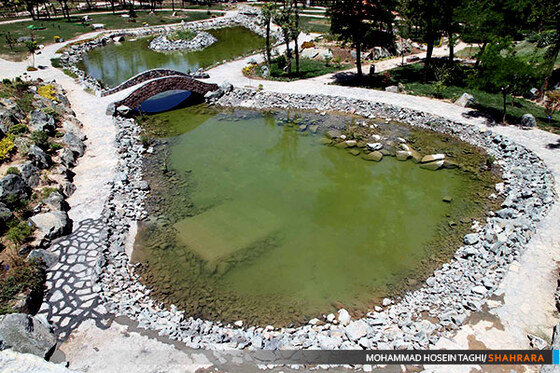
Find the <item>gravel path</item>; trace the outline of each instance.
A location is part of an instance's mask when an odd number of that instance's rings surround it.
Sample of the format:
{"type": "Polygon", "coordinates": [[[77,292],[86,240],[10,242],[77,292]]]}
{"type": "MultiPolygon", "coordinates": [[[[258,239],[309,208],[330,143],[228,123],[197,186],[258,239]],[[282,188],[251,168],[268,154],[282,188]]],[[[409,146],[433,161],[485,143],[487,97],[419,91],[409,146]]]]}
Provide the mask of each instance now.
{"type": "MultiPolygon", "coordinates": [[[[558,273],[556,258],[560,257],[560,236],[557,224],[560,219],[560,206],[556,204],[545,219],[540,222],[537,235],[531,240],[519,263],[512,264],[496,297],[488,302],[489,310],[473,315],[470,321],[461,328],[453,339],[440,341],[438,347],[473,348],[529,348],[527,334],[548,336],[557,320],[553,299],[558,273]]],[[[70,78],[57,69],[48,68],[27,74],[32,78],[40,77],[44,80],[55,80],[64,87],[77,117],[84,123],[84,133],[88,136],[86,153],[75,170],[77,191],[69,200],[71,218],[76,222],[98,218],[109,189],[108,180],[113,180],[117,159],[113,143],[115,132],[111,117],[105,116],[105,107],[111,102],[125,96],[130,90],[100,99],[84,91],[70,78]]],[[[74,366],[86,371],[108,371],[99,364],[117,364],[118,357],[119,370],[137,371],[144,360],[154,358],[144,350],[163,351],[166,361],[172,360],[195,368],[208,363],[192,356],[193,352],[178,351],[161,342],[137,335],[132,338],[117,322],[104,331],[87,322],[80,325],[73,333],[73,337],[61,347],[74,366]],[[127,361],[123,362],[123,353],[110,358],[111,346],[121,346],[121,351],[126,351],[127,361]]],[[[467,116],[469,110],[444,102],[427,98],[366,89],[327,85],[331,76],[287,83],[247,79],[240,72],[249,60],[262,57],[254,56],[215,67],[210,72],[210,82],[220,83],[227,81],[237,86],[257,87],[261,83],[266,91],[285,93],[320,93],[331,96],[341,96],[363,99],[431,113],[452,120],[485,128],[484,120],[467,116]]],[[[560,149],[549,146],[560,143],[560,136],[539,130],[524,131],[513,127],[493,127],[492,130],[508,137],[532,150],[544,160],[559,181],[560,175],[560,149]]],[[[14,77],[25,73],[26,62],[17,63],[0,60],[1,77],[14,77]]],[[[47,46],[37,58],[37,65],[50,66],[50,59],[61,45],[47,46]]],[[[400,57],[377,64],[377,71],[388,69],[400,63],[400,57]]],[[[449,367],[429,367],[430,371],[451,372],[449,367]]],[[[84,40],[98,33],[92,33],[79,37],[84,40]]],[[[166,367],[165,361],[161,361],[160,368],[166,367]]],[[[306,36],[301,40],[308,40],[312,36],[306,36]]],[[[461,367],[456,371],[469,371],[461,367]]],[[[436,52],[445,54],[443,49],[436,52]]]]}

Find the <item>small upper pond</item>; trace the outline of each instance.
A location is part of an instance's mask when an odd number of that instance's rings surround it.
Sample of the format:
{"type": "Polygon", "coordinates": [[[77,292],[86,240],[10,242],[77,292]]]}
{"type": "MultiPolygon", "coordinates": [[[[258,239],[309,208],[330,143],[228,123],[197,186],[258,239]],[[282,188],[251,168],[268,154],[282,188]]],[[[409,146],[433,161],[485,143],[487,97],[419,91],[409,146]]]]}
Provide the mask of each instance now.
{"type": "Polygon", "coordinates": [[[88,75],[101,81],[108,86],[115,86],[135,75],[146,70],[157,68],[165,68],[177,70],[182,72],[195,71],[201,68],[205,68],[219,62],[240,56],[263,47],[265,42],[263,38],[243,27],[222,28],[208,31],[217,38],[218,42],[201,51],[189,52],[157,52],[149,49],[149,43],[153,37],[141,38],[137,40],[111,44],[90,50],[83,58],[79,65],[88,75]]]}
{"type": "Polygon", "coordinates": [[[367,310],[384,297],[421,284],[423,278],[458,248],[463,234],[469,231],[473,217],[481,218],[488,207],[492,174],[484,168],[486,157],[480,150],[443,135],[423,132],[400,124],[379,124],[375,130],[359,125],[350,117],[281,112],[267,113],[238,110],[220,113],[201,105],[152,116],[145,121],[145,134],[165,137],[155,147],[156,152],[145,162],[145,176],[153,187],[147,205],[152,219],[141,224],[133,259],[146,264],[140,272],[159,298],[185,309],[188,315],[228,321],[243,320],[250,323],[285,325],[301,322],[342,307],[358,312],[367,310]],[[428,171],[411,161],[401,162],[387,155],[380,163],[360,159],[364,152],[333,146],[327,142],[322,131],[337,126],[358,138],[370,136],[372,131],[383,136],[404,138],[423,154],[442,152],[454,157],[463,168],[428,171]],[[442,201],[451,196],[452,203],[442,201]]]}

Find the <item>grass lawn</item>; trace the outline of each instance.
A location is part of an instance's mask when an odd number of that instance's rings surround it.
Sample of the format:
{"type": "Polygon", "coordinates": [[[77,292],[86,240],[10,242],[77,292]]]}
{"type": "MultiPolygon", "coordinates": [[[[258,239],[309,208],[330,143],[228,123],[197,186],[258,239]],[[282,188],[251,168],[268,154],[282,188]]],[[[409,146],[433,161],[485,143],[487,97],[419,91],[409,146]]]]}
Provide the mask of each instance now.
{"type": "Polygon", "coordinates": [[[317,33],[330,33],[330,23],[329,19],[325,18],[318,17],[304,16],[300,16],[300,24],[301,28],[304,32],[317,33]]]}
{"type": "Polygon", "coordinates": [[[475,58],[476,56],[479,52],[480,51],[480,47],[476,46],[470,46],[468,47],[456,52],[455,55],[456,58],[471,59],[475,58]]]}
{"type": "MultiPolygon", "coordinates": [[[[359,86],[368,88],[383,89],[390,85],[402,84],[407,94],[430,97],[434,97],[434,87],[433,82],[422,83],[422,76],[423,63],[417,63],[396,68],[372,77],[365,76],[363,80],[359,82],[352,80],[339,83],[343,85],[359,86]]],[[[454,101],[466,92],[472,94],[475,99],[475,108],[481,112],[490,115],[497,122],[502,121],[503,99],[501,93],[491,93],[472,88],[456,83],[447,85],[440,93],[440,98],[447,100],[454,101]]],[[[530,101],[520,97],[512,97],[508,94],[507,99],[506,119],[508,123],[519,123],[521,115],[528,113],[534,115],[540,128],[560,134],[560,113],[556,112],[549,118],[544,108],[530,101]]]]}
{"type": "MultiPolygon", "coordinates": [[[[292,60],[292,74],[288,75],[283,69],[282,60],[274,60],[270,67],[270,75],[269,80],[290,81],[301,79],[306,79],[331,73],[349,68],[351,65],[337,64],[331,63],[327,64],[325,61],[321,61],[305,58],[300,58],[300,73],[296,75],[296,65],[295,60],[292,60]]],[[[262,77],[262,73],[261,71],[262,65],[252,65],[252,67],[246,67],[243,72],[246,76],[262,77]]]]}
{"type": "MultiPolygon", "coordinates": [[[[60,19],[48,21],[30,21],[5,24],[0,25],[0,56],[12,59],[23,59],[28,53],[23,43],[18,43],[12,52],[6,42],[5,33],[9,31],[14,39],[24,36],[32,36],[40,44],[48,45],[54,43],[54,36],[58,36],[66,40],[68,40],[79,35],[93,31],[91,25],[82,25],[79,17],[73,17],[73,21],[69,22],[60,19]],[[38,27],[45,27],[45,29],[32,31],[26,27],[31,25],[38,27]]],[[[205,12],[178,12],[178,17],[171,17],[172,12],[158,12],[154,15],[149,15],[149,11],[137,11],[137,17],[133,23],[127,18],[122,18],[121,15],[127,12],[123,12],[116,14],[99,14],[90,16],[91,20],[88,24],[97,23],[103,23],[106,29],[115,29],[141,27],[145,21],[150,25],[171,24],[183,21],[187,22],[205,19],[212,17],[205,12]]]]}

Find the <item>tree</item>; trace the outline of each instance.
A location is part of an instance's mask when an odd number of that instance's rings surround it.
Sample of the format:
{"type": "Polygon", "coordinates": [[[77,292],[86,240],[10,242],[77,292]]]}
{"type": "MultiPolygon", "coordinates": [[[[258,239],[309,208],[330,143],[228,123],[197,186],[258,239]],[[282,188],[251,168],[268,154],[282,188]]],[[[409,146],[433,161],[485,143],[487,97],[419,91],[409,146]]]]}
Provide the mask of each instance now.
{"type": "Polygon", "coordinates": [[[480,65],[480,60],[488,44],[501,38],[515,38],[521,35],[522,30],[526,27],[531,12],[529,0],[464,0],[458,12],[458,20],[463,26],[461,34],[463,41],[470,43],[478,43],[482,44],[481,48],[477,57],[476,67],[480,65]]]}
{"type": "Polygon", "coordinates": [[[293,0],[293,16],[292,23],[290,29],[291,38],[294,42],[294,51],[296,63],[296,75],[300,73],[299,49],[299,36],[300,32],[299,21],[299,15],[298,2],[297,0],[293,0]]]}
{"type": "Polygon", "coordinates": [[[352,43],[356,51],[356,64],[359,78],[363,77],[361,61],[361,53],[363,48],[376,43],[383,39],[383,44],[388,44],[394,48],[394,37],[392,33],[392,29],[394,4],[393,0],[334,0],[329,13],[331,20],[331,32],[339,36],[344,40],[352,43]]]}
{"type": "Polygon", "coordinates": [[[266,62],[270,67],[271,59],[271,22],[277,15],[278,8],[276,4],[271,2],[267,2],[262,8],[262,13],[263,20],[265,24],[266,30],[266,62]]]}
{"type": "Polygon", "coordinates": [[[294,10],[290,1],[286,1],[284,5],[276,15],[275,21],[280,27],[282,31],[283,36],[286,47],[286,70],[289,76],[291,74],[292,51],[290,47],[290,43],[292,39],[293,34],[292,29],[295,22],[295,15],[294,10]]]}
{"type": "Polygon", "coordinates": [[[8,31],[4,33],[4,36],[6,44],[8,45],[11,51],[13,51],[14,45],[16,44],[16,40],[12,35],[10,31],[8,31]]]}
{"type": "Polygon", "coordinates": [[[481,89],[491,92],[501,92],[503,100],[502,122],[506,122],[507,108],[506,102],[508,94],[515,95],[521,95],[529,90],[539,78],[539,72],[530,65],[518,57],[514,55],[511,40],[503,38],[498,40],[493,40],[489,43],[481,57],[481,63],[480,68],[471,79],[471,84],[481,89]]]}
{"type": "Polygon", "coordinates": [[[424,67],[424,80],[427,80],[429,72],[431,68],[431,62],[433,50],[436,40],[440,39],[444,25],[444,21],[445,15],[443,9],[443,3],[447,0],[403,0],[401,3],[401,12],[412,29],[416,31],[417,36],[427,45],[425,62],[424,67]]]}
{"type": "MultiPolygon", "coordinates": [[[[548,33],[549,37],[544,40],[537,43],[537,47],[546,48],[545,57],[544,78],[541,90],[543,93],[549,88],[549,81],[551,77],[560,52],[560,3],[556,0],[536,0],[533,4],[531,16],[530,20],[537,26],[538,31],[541,33],[547,24],[553,24],[553,31],[548,33]]],[[[541,98],[546,99],[544,93],[541,98]]]]}
{"type": "Polygon", "coordinates": [[[35,65],[35,52],[39,49],[36,41],[32,41],[29,40],[25,42],[25,45],[27,49],[30,53],[32,57],[32,66],[34,69],[35,65]]]}

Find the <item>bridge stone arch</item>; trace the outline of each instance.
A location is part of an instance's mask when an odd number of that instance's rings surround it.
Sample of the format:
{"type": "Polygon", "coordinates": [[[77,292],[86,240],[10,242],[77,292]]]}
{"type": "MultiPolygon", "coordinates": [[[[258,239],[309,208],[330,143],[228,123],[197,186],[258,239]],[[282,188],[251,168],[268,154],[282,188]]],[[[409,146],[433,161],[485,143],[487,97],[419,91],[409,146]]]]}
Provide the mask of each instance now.
{"type": "Polygon", "coordinates": [[[115,103],[115,108],[123,105],[133,109],[138,108],[142,102],[160,93],[172,90],[182,90],[189,91],[195,94],[202,96],[209,92],[216,91],[219,89],[218,85],[202,82],[187,76],[168,76],[154,79],[139,87],[122,100],[115,103]]]}
{"type": "Polygon", "coordinates": [[[104,97],[139,84],[153,79],[169,76],[189,76],[188,74],[178,71],[169,69],[157,68],[144,71],[132,77],[121,83],[115,87],[105,90],[101,92],[101,97],[104,97]]]}

